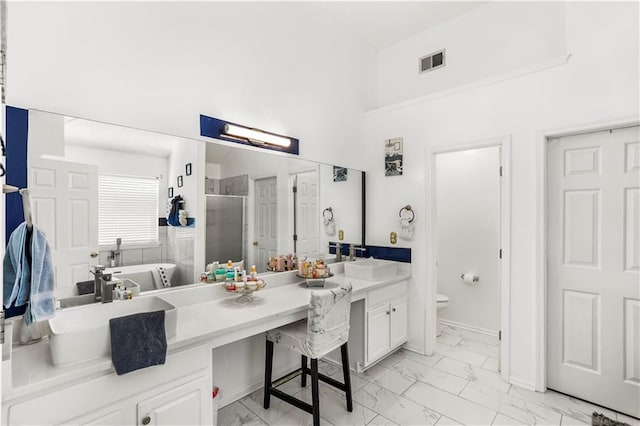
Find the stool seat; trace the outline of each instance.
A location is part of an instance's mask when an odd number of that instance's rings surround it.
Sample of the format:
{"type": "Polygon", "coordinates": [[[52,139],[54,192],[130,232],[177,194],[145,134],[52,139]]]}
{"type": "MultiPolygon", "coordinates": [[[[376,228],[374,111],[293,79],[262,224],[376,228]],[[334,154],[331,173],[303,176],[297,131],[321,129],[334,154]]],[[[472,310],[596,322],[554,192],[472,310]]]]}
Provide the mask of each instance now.
{"type": "Polygon", "coordinates": [[[337,289],[318,291],[312,291],[307,318],[270,331],[266,332],[264,409],[268,409],[270,405],[270,396],[274,396],[312,414],[314,426],[319,426],[320,416],[318,381],[322,381],[345,392],[347,411],[353,411],[348,354],[348,342],[352,285],[348,283],[337,289]],[[301,368],[277,380],[272,381],[273,349],[276,344],[301,354],[301,368]],[[318,359],[340,347],[344,382],[339,382],[318,372],[318,359]],[[277,389],[277,385],[301,374],[301,387],[306,386],[306,375],[311,374],[312,394],[312,405],[307,403],[277,389]],[[311,361],[311,369],[307,364],[308,357],[311,361]]]}

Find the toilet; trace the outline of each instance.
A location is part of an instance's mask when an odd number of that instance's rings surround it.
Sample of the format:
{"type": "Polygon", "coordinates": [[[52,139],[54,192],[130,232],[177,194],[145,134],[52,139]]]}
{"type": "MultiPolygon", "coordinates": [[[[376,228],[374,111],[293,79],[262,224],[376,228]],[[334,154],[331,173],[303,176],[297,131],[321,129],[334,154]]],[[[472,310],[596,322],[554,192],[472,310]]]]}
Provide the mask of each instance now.
{"type": "Polygon", "coordinates": [[[445,295],[437,293],[437,309],[439,310],[447,306],[449,301],[449,297],[445,295]]]}
{"type": "MultiPolygon", "coordinates": [[[[438,311],[447,306],[449,301],[449,297],[445,295],[437,293],[437,309],[438,311]]],[[[437,337],[441,335],[442,331],[442,327],[440,327],[438,323],[436,326],[436,335],[437,337]]]]}

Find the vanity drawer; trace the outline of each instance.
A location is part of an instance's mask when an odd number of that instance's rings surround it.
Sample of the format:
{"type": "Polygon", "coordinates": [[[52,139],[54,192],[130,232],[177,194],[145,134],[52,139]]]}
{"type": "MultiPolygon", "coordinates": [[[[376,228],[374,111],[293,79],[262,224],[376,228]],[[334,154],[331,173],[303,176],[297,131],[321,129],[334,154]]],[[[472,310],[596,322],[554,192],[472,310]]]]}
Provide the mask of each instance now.
{"type": "Polygon", "coordinates": [[[386,286],[382,288],[370,291],[367,295],[367,306],[372,307],[384,302],[387,302],[392,299],[396,297],[406,295],[407,283],[405,280],[400,282],[386,286]]]}

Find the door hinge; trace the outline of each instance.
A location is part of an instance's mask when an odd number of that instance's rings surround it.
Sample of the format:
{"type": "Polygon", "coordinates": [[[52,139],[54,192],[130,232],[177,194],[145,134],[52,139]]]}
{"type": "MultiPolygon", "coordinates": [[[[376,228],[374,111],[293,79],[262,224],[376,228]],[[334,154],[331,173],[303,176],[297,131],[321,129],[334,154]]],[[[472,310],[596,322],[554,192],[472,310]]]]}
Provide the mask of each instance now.
{"type": "Polygon", "coordinates": [[[0,310],[0,344],[4,344],[5,342],[5,312],[4,310],[0,310]]]}
{"type": "Polygon", "coordinates": [[[504,167],[500,166],[499,171],[499,176],[502,177],[503,175],[503,168],[504,167]]]}
{"type": "Polygon", "coordinates": [[[500,249],[499,252],[499,259],[502,259],[502,249],[500,249]]]}
{"type": "Polygon", "coordinates": [[[297,193],[297,186],[293,185],[295,186],[292,187],[293,193],[297,193]]]}
{"type": "Polygon", "coordinates": [[[501,330],[499,330],[498,334],[498,338],[500,342],[502,340],[501,337],[501,330]]]}
{"type": "Polygon", "coordinates": [[[297,234],[294,234],[293,236],[293,240],[296,241],[297,241],[297,234]]]}

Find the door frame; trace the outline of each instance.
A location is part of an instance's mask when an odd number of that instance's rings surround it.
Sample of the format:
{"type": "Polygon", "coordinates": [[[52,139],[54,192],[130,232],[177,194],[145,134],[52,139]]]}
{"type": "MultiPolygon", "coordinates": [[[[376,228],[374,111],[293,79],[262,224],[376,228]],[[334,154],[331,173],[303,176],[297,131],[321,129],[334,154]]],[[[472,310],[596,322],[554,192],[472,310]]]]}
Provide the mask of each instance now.
{"type": "Polygon", "coordinates": [[[547,229],[548,223],[547,210],[548,206],[547,202],[548,162],[547,154],[549,139],[595,132],[611,129],[628,127],[640,125],[640,119],[635,117],[608,121],[594,122],[568,127],[548,129],[539,131],[536,145],[536,254],[535,267],[536,271],[535,284],[535,334],[534,351],[536,358],[535,381],[535,390],[544,393],[547,389],[547,243],[547,229]]]}
{"type": "Polygon", "coordinates": [[[436,303],[437,297],[437,268],[435,264],[437,255],[436,169],[436,156],[440,154],[481,148],[500,147],[501,151],[500,159],[503,175],[500,188],[501,206],[500,236],[502,252],[502,261],[500,265],[501,292],[500,299],[500,322],[502,338],[500,345],[501,376],[508,381],[510,372],[510,293],[511,277],[510,273],[511,245],[511,134],[504,136],[427,149],[427,165],[429,169],[425,175],[427,180],[426,189],[426,205],[431,206],[427,210],[426,238],[427,244],[427,278],[425,293],[425,338],[427,355],[435,352],[436,342],[437,308],[436,303]],[[433,323],[433,327],[428,326],[433,323]]]}

